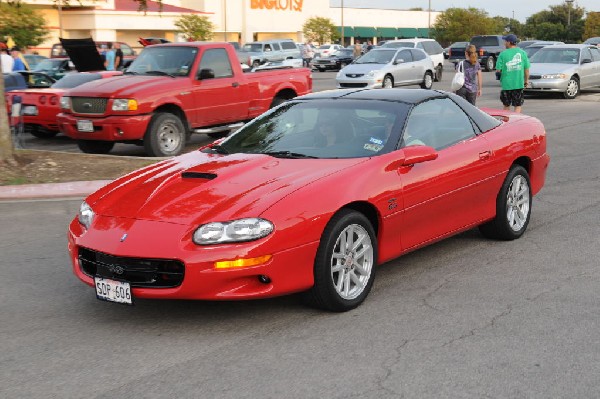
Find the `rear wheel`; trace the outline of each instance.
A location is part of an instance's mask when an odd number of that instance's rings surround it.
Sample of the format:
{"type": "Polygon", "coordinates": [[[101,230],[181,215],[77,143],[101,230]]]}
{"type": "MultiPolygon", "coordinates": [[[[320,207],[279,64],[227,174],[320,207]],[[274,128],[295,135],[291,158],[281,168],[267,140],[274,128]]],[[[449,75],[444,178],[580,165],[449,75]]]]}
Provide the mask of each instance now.
{"type": "Polygon", "coordinates": [[[567,88],[563,95],[565,99],[573,99],[579,94],[580,88],[579,81],[575,76],[571,77],[567,85],[567,88]]]}
{"type": "Polygon", "coordinates": [[[146,133],[144,137],[144,145],[145,151],[149,156],[165,157],[174,156],[180,154],[184,147],[186,139],[186,134],[183,123],[178,116],[170,113],[159,112],[154,115],[149,125],[146,133]]]}
{"type": "Polygon", "coordinates": [[[319,72],[325,72],[325,69],[323,68],[318,68],[319,72]]]}
{"type": "Polygon", "coordinates": [[[111,141],[86,140],[85,140],[77,140],[77,144],[80,150],[85,153],[92,154],[105,154],[110,152],[114,146],[115,143],[111,141]]]}
{"type": "Polygon", "coordinates": [[[341,210],[331,219],[323,232],[315,260],[314,269],[314,285],[312,289],[304,294],[305,301],[310,305],[324,309],[338,312],[350,310],[360,305],[364,300],[372,287],[375,276],[375,264],[377,257],[377,240],[373,227],[369,221],[363,214],[350,210],[341,210]]]}
{"type": "Polygon", "coordinates": [[[497,197],[496,204],[496,217],[491,221],[478,227],[482,234],[487,237],[505,240],[512,240],[520,237],[525,231],[528,225],[530,218],[532,197],[531,196],[529,175],[526,170],[520,165],[515,165],[510,170],[505,180],[497,197]]]}
{"type": "Polygon", "coordinates": [[[494,69],[495,65],[495,59],[493,56],[489,56],[486,61],[485,66],[485,70],[489,72],[490,71],[494,69]]]}
{"type": "Polygon", "coordinates": [[[394,84],[393,77],[390,75],[386,75],[384,78],[382,85],[382,87],[386,89],[395,87],[394,86],[394,84]]]}
{"type": "Polygon", "coordinates": [[[277,97],[274,98],[270,106],[270,108],[273,108],[288,101],[286,98],[277,96],[277,97]]]}
{"type": "Polygon", "coordinates": [[[425,73],[422,83],[420,84],[421,88],[426,89],[431,89],[433,84],[433,77],[431,72],[429,71],[425,73]]]}
{"type": "Polygon", "coordinates": [[[436,68],[435,77],[435,81],[438,82],[442,80],[443,71],[443,67],[442,65],[438,65],[436,68]]]}

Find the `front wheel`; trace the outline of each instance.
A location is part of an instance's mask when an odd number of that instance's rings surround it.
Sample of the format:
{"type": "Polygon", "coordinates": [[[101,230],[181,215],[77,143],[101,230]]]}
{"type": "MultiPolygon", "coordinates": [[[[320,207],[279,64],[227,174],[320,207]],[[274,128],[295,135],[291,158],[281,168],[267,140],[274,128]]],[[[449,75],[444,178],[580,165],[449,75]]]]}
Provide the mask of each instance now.
{"type": "Polygon", "coordinates": [[[426,89],[431,89],[433,84],[433,77],[431,72],[429,71],[425,73],[422,83],[420,84],[421,88],[426,89]]]}
{"type": "Polygon", "coordinates": [[[29,125],[31,126],[26,125],[25,127],[25,131],[31,133],[34,137],[42,139],[46,139],[55,137],[59,132],[46,129],[46,128],[36,125],[29,125]]]}
{"type": "Polygon", "coordinates": [[[495,61],[494,57],[490,56],[489,56],[486,61],[485,66],[485,70],[488,72],[494,69],[495,65],[495,61]]]}
{"type": "Polygon", "coordinates": [[[580,88],[579,82],[577,78],[575,77],[571,77],[567,85],[567,88],[563,95],[565,99],[573,99],[579,94],[580,88]]]}
{"type": "Polygon", "coordinates": [[[384,78],[383,82],[382,87],[386,89],[395,87],[394,86],[394,82],[392,76],[388,75],[387,74],[384,78]]]}
{"type": "Polygon", "coordinates": [[[143,140],[145,151],[149,156],[164,157],[174,156],[180,154],[185,146],[186,134],[183,123],[179,117],[170,113],[163,113],[159,112],[154,115],[149,125],[143,140]]]}
{"type": "Polygon", "coordinates": [[[442,80],[443,71],[443,67],[442,65],[438,65],[436,68],[435,77],[435,81],[438,82],[442,80]]]}
{"type": "Polygon", "coordinates": [[[85,153],[90,154],[106,154],[110,152],[114,146],[115,143],[111,141],[87,140],[77,140],[77,144],[80,150],[85,153]]]}
{"type": "Polygon", "coordinates": [[[530,218],[532,198],[530,188],[530,180],[527,172],[522,166],[516,165],[510,169],[497,197],[496,204],[496,217],[491,221],[478,227],[483,235],[487,237],[505,240],[513,240],[519,238],[525,231],[528,225],[530,218]]]}
{"type": "Polygon", "coordinates": [[[372,225],[364,215],[355,211],[345,209],[339,212],[329,221],[322,235],[314,265],[314,287],[306,293],[304,299],[310,305],[327,310],[339,312],[350,310],[358,306],[364,301],[372,287],[375,276],[375,265],[377,257],[377,239],[372,225]]]}

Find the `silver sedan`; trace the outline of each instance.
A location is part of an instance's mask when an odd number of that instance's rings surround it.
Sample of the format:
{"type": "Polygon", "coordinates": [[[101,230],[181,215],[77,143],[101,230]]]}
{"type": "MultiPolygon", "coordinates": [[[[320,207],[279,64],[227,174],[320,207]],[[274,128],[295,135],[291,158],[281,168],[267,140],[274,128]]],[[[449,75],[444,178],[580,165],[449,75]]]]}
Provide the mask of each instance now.
{"type": "Polygon", "coordinates": [[[432,60],[423,50],[404,48],[399,49],[391,48],[379,48],[370,51],[339,71],[336,77],[337,88],[391,88],[396,86],[413,85],[418,84],[423,88],[428,89],[432,87],[434,72],[434,65],[432,60]]]}
{"type": "Polygon", "coordinates": [[[580,90],[600,86],[600,49],[592,45],[580,44],[546,46],[532,56],[530,69],[529,86],[524,90],[529,93],[540,92],[561,92],[566,99],[573,99],[579,94],[580,90]]]}

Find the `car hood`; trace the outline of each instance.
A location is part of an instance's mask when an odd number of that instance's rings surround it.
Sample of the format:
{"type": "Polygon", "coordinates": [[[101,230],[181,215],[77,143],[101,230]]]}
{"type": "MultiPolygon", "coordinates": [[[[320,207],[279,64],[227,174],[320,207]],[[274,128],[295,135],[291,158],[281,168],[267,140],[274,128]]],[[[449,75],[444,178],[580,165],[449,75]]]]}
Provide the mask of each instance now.
{"type": "Polygon", "coordinates": [[[345,67],[342,71],[346,74],[366,74],[374,70],[380,70],[386,67],[388,64],[358,64],[354,63],[345,67]]]}
{"type": "Polygon", "coordinates": [[[555,63],[531,63],[530,66],[530,72],[529,70],[530,75],[556,74],[557,73],[569,73],[577,69],[578,65],[567,64],[555,63]]]}
{"type": "Polygon", "coordinates": [[[167,76],[135,75],[123,75],[113,77],[109,79],[100,79],[86,83],[69,91],[70,96],[118,98],[125,97],[135,98],[141,93],[150,93],[157,94],[162,91],[174,92],[180,86],[189,88],[189,82],[187,78],[172,78],[167,76]]]}
{"type": "Polygon", "coordinates": [[[367,158],[347,159],[282,159],[260,154],[215,155],[196,151],[139,170],[113,182],[88,197],[87,201],[98,215],[165,222],[186,225],[196,225],[212,221],[224,221],[247,217],[256,217],[282,198],[310,183],[367,160],[367,158]]]}
{"type": "Polygon", "coordinates": [[[78,72],[106,70],[102,58],[98,52],[96,45],[92,38],[76,39],[68,39],[60,38],[61,43],[78,72]]]}

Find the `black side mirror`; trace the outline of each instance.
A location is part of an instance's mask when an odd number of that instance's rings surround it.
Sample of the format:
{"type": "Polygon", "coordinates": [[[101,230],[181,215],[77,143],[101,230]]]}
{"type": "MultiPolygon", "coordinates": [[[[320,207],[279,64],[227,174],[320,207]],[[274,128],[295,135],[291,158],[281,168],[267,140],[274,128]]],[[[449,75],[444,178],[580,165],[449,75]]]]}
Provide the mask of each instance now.
{"type": "Polygon", "coordinates": [[[201,69],[198,76],[199,80],[211,79],[215,78],[214,71],[215,70],[208,68],[204,68],[206,69],[201,69]]]}

